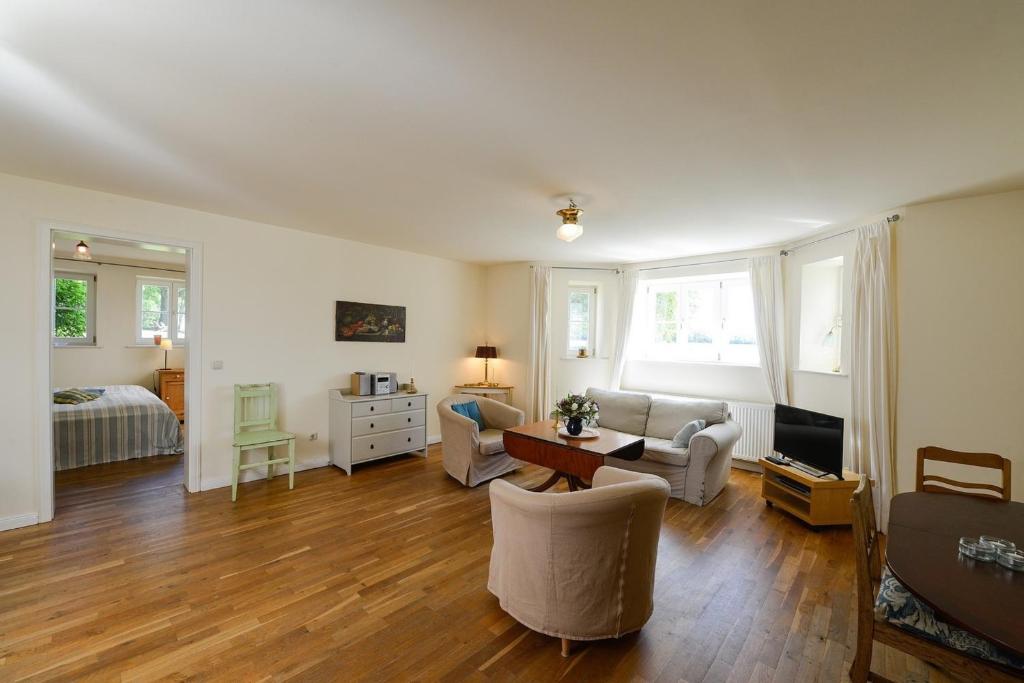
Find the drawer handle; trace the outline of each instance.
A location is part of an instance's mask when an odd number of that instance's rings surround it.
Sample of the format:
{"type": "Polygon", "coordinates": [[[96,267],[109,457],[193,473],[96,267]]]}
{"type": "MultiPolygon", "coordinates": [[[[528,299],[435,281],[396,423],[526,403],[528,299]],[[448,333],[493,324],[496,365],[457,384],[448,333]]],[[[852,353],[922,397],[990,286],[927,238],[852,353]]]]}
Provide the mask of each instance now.
{"type": "Polygon", "coordinates": [[[410,400],[407,405],[408,405],[410,408],[412,404],[410,400]]]}
{"type": "Polygon", "coordinates": [[[376,409],[372,406],[370,406],[370,411],[372,412],[376,409]]]}
{"type": "Polygon", "coordinates": [[[370,449],[372,450],[374,449],[374,445],[372,444],[370,444],[370,449]]]}
{"type": "Polygon", "coordinates": [[[374,423],[370,423],[370,428],[373,429],[374,427],[374,423]]]}
{"type": "Polygon", "coordinates": [[[407,441],[410,442],[411,442],[411,437],[408,437],[407,441]]]}
{"type": "Polygon", "coordinates": [[[411,424],[411,417],[409,417],[408,419],[407,417],[407,422],[410,422],[411,424]]]}

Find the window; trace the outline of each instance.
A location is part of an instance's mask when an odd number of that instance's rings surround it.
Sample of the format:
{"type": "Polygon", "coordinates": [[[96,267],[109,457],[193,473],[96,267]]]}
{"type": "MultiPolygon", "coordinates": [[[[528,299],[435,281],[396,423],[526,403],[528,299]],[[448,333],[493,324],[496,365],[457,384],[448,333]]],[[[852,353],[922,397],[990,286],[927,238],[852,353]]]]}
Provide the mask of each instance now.
{"type": "Polygon", "coordinates": [[[154,278],[140,277],[137,281],[136,314],[136,342],[142,344],[151,344],[155,335],[159,335],[176,343],[184,343],[186,339],[187,309],[188,302],[187,289],[184,281],[154,278]]]}
{"type": "Polygon", "coordinates": [[[638,304],[644,328],[633,351],[639,357],[654,360],[715,362],[758,365],[759,359],[756,344],[752,294],[748,275],[744,273],[654,280],[642,284],[640,292],[644,300],[638,304]]]}
{"type": "Polygon", "coordinates": [[[843,257],[836,257],[826,260],[805,264],[801,269],[800,335],[799,358],[799,369],[808,371],[838,373],[842,372],[842,333],[843,257]]]}
{"type": "Polygon", "coordinates": [[[55,272],[53,283],[53,341],[55,345],[96,345],[95,318],[95,290],[96,276],[92,274],[64,272],[55,272]]]}
{"type": "Polygon", "coordinates": [[[571,356],[580,356],[580,349],[584,349],[587,357],[595,354],[597,290],[596,286],[570,285],[568,292],[568,318],[567,353],[571,356]]]}

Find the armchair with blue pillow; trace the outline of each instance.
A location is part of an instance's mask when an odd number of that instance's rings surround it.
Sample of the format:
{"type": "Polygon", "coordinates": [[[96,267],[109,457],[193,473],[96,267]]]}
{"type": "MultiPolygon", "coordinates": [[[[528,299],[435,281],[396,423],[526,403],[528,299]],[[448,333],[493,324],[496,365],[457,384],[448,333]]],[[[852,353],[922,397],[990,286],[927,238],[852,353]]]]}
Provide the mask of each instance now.
{"type": "Polygon", "coordinates": [[[449,475],[464,485],[471,487],[521,467],[524,463],[509,456],[504,450],[503,433],[506,429],[524,424],[525,418],[523,411],[495,400],[466,394],[450,396],[440,401],[437,406],[442,438],[443,464],[449,475]]]}

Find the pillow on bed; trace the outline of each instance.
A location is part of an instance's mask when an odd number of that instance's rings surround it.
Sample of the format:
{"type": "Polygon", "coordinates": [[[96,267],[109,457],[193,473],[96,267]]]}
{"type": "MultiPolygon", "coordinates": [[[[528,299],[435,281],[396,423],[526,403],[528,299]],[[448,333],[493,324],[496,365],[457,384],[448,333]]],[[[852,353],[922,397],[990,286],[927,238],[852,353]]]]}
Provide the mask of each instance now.
{"type": "Polygon", "coordinates": [[[98,399],[101,394],[77,389],[69,389],[60,391],[54,392],[53,397],[53,403],[58,404],[75,405],[98,399]]]}
{"type": "Polygon", "coordinates": [[[97,396],[101,396],[105,393],[106,389],[102,387],[86,387],[88,388],[81,389],[81,391],[92,394],[96,394],[97,396]]]}

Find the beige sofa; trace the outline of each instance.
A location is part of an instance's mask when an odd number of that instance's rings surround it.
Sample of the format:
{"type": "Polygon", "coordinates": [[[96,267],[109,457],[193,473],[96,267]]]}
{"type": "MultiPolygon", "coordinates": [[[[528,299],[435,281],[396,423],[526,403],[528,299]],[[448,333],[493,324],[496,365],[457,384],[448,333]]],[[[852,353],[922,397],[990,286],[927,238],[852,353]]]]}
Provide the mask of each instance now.
{"type": "Polygon", "coordinates": [[[669,492],[668,484],[658,477],[603,466],[595,472],[592,489],[568,493],[535,493],[497,479],[489,485],[494,542],[489,567],[488,590],[498,597],[501,608],[529,629],[563,639],[563,654],[568,653],[568,641],[617,637],[640,629],[652,615],[655,572],[660,527],[669,492]]]}
{"type": "Polygon", "coordinates": [[[473,486],[521,467],[525,464],[509,456],[504,450],[503,430],[524,424],[525,416],[521,410],[491,399],[458,393],[443,399],[437,405],[442,440],[443,466],[450,476],[467,486],[473,486]],[[451,410],[454,403],[477,403],[487,429],[481,431],[477,422],[451,410]]]}
{"type": "Polygon", "coordinates": [[[728,480],[731,464],[731,450],[742,433],[740,426],[729,417],[727,404],[722,401],[688,398],[656,398],[640,393],[609,391],[591,388],[585,393],[597,401],[599,406],[598,427],[645,437],[645,452],[641,459],[634,461],[606,458],[606,464],[628,470],[659,475],[670,483],[672,497],[700,506],[707,504],[721,492],[728,480]],[[671,442],[676,433],[689,422],[696,419],[704,419],[708,425],[690,440],[688,448],[673,448],[671,442]]]}

